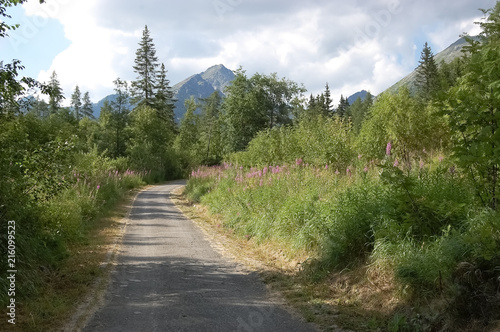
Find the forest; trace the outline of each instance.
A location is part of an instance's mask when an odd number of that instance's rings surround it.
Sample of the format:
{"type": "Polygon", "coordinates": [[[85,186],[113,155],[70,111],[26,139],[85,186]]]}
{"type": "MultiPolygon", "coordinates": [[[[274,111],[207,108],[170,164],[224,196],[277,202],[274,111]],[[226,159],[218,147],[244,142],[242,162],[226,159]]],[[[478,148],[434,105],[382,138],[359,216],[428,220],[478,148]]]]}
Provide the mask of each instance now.
{"type": "MultiPolygon", "coordinates": [[[[371,329],[368,323],[365,330],[415,331],[493,328],[500,317],[500,129],[500,2],[493,9],[485,10],[479,38],[469,38],[463,56],[449,63],[436,63],[429,45],[422,47],[415,91],[402,87],[395,93],[387,92],[350,103],[343,97],[335,106],[327,83],[322,94],[305,97],[306,87],[274,73],[248,75],[241,66],[223,98],[218,92],[203,100],[186,99],[186,114],[178,123],[174,117],[174,96],[164,63],[160,65],[150,31],[146,25],[131,69],[138,78],[130,83],[118,78],[114,82],[116,99],[104,105],[97,120],[92,115],[90,97],[75,86],[68,108],[63,106],[64,95],[55,71],[46,83],[22,76],[23,65],[20,61],[0,62],[0,230],[1,266],[7,266],[9,222],[16,221],[17,282],[16,299],[21,302],[42,293],[48,275],[56,275],[71,254],[71,243],[85,243],[95,221],[131,189],[172,179],[189,178],[185,192],[190,201],[208,206],[211,213],[222,217],[222,226],[258,243],[277,243],[289,257],[307,257],[302,271],[310,284],[326,280],[332,273],[364,267],[368,278],[376,284],[389,281],[399,302],[408,305],[371,329]]],[[[1,1],[0,16],[9,17],[8,8],[26,0],[1,1]]],[[[1,21],[0,38],[8,38],[8,32],[17,29],[1,21]]],[[[0,292],[0,302],[5,308],[9,300],[7,292],[0,292]]],[[[8,279],[0,278],[0,289],[8,289],[8,279]]]]}

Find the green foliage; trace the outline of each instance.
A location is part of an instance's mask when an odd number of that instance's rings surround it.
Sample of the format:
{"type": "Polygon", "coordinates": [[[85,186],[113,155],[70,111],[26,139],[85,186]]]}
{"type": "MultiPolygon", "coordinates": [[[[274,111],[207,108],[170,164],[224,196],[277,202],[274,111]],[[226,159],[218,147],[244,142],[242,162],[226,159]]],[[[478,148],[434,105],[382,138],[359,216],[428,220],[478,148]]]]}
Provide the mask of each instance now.
{"type": "Polygon", "coordinates": [[[233,162],[248,167],[257,165],[261,166],[295,162],[295,160],[301,158],[304,162],[318,166],[328,165],[334,169],[346,169],[353,160],[355,155],[352,146],[353,137],[349,124],[337,117],[329,118],[319,117],[304,119],[292,127],[281,127],[260,132],[250,143],[246,151],[233,154],[228,158],[233,162]]]}
{"type": "Polygon", "coordinates": [[[438,150],[446,144],[443,140],[446,136],[446,127],[438,117],[432,115],[435,113],[431,106],[427,106],[411,96],[408,89],[402,87],[396,95],[385,93],[378,97],[371,110],[361,130],[356,144],[359,152],[367,159],[382,159],[387,142],[392,142],[395,147],[394,153],[396,157],[408,164],[412,158],[423,157],[424,149],[428,151],[438,150]]]}
{"type": "Polygon", "coordinates": [[[227,96],[222,105],[223,137],[225,144],[224,152],[227,154],[244,150],[248,144],[256,135],[261,130],[291,123],[291,115],[294,108],[294,102],[305,90],[294,82],[286,79],[278,79],[277,74],[266,75],[256,74],[249,79],[241,68],[236,71],[236,77],[226,89],[227,96]]]}
{"type": "Polygon", "coordinates": [[[460,166],[467,170],[469,175],[476,185],[477,193],[485,205],[498,210],[498,200],[500,165],[500,128],[500,96],[497,91],[500,86],[500,75],[497,60],[500,55],[500,30],[499,26],[500,18],[500,3],[497,3],[494,9],[484,12],[490,14],[485,22],[480,24],[484,30],[483,34],[484,39],[482,43],[471,40],[471,44],[468,50],[470,54],[465,74],[454,88],[450,89],[442,104],[445,113],[448,117],[450,126],[454,133],[453,138],[453,152],[460,166]]]}

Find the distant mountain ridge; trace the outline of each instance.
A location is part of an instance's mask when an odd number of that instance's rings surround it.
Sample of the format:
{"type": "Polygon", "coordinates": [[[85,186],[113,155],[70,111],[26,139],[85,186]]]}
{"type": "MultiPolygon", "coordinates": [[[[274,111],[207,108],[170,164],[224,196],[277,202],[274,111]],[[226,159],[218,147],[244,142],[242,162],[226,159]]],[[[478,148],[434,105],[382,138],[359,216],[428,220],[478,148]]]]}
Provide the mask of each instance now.
{"type": "MultiPolygon", "coordinates": [[[[201,99],[209,97],[214,91],[218,91],[223,97],[225,88],[228,86],[235,77],[234,71],[227,69],[224,65],[220,64],[211,67],[201,73],[193,75],[178,83],[173,86],[174,97],[177,101],[175,103],[175,117],[178,122],[183,116],[185,112],[184,101],[192,96],[194,96],[197,101],[201,99]]],[[[116,100],[116,95],[112,94],[104,98],[93,105],[94,114],[97,119],[99,117],[101,108],[104,104],[106,100],[110,102],[116,100]]]]}

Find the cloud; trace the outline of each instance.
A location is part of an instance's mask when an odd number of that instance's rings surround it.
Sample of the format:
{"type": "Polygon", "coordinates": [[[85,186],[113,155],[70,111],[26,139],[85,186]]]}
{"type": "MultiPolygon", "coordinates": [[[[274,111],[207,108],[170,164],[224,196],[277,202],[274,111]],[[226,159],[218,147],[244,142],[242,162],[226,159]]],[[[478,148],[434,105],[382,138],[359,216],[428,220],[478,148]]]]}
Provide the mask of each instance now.
{"type": "Polygon", "coordinates": [[[481,14],[476,8],[492,8],[495,2],[490,0],[444,2],[432,0],[413,1],[405,0],[370,0],[346,1],[317,0],[308,2],[296,0],[194,0],[174,1],[145,0],[141,1],[121,0],[54,0],[47,10],[31,1],[24,5],[28,15],[53,17],[63,25],[65,37],[72,43],[55,57],[50,68],[40,72],[39,79],[46,80],[55,69],[68,95],[77,83],[83,91],[90,90],[93,97],[99,99],[112,92],[112,81],[118,77],[128,80],[135,79],[132,66],[144,25],[148,25],[155,43],[160,61],[166,64],[170,81],[174,84],[215,64],[221,63],[234,70],[241,65],[251,75],[256,72],[267,74],[274,72],[304,85],[313,93],[321,93],[326,82],[338,97],[366,89],[377,95],[414,69],[424,41],[429,41],[436,53],[455,41],[462,32],[475,29],[473,23],[481,14]]]}

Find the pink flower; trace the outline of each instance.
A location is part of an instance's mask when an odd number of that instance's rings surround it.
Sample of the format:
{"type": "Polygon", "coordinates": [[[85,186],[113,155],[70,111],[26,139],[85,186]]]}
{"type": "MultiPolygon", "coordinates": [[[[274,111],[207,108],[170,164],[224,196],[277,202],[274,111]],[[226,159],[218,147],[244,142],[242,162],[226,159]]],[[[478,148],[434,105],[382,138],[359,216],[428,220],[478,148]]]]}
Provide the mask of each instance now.
{"type": "Polygon", "coordinates": [[[351,176],[351,171],[348,167],[346,170],[346,174],[349,176],[351,176]]]}
{"type": "Polygon", "coordinates": [[[338,170],[338,168],[335,172],[336,175],[339,175],[340,173],[338,170]]]}
{"type": "Polygon", "coordinates": [[[386,150],[386,155],[389,156],[391,155],[392,145],[390,141],[387,143],[386,150]]]}
{"type": "Polygon", "coordinates": [[[364,172],[367,173],[368,172],[368,168],[366,167],[364,167],[364,172]]]}
{"type": "Polygon", "coordinates": [[[397,159],[394,161],[394,162],[393,166],[396,167],[400,166],[399,165],[399,163],[397,159]]]}
{"type": "Polygon", "coordinates": [[[328,170],[328,164],[326,164],[325,169],[328,170]]]}
{"type": "Polygon", "coordinates": [[[299,166],[303,163],[303,161],[300,157],[299,159],[296,159],[296,165],[299,166]]]}
{"type": "Polygon", "coordinates": [[[100,185],[97,185],[97,190],[101,189],[100,188],[100,185]]]}

